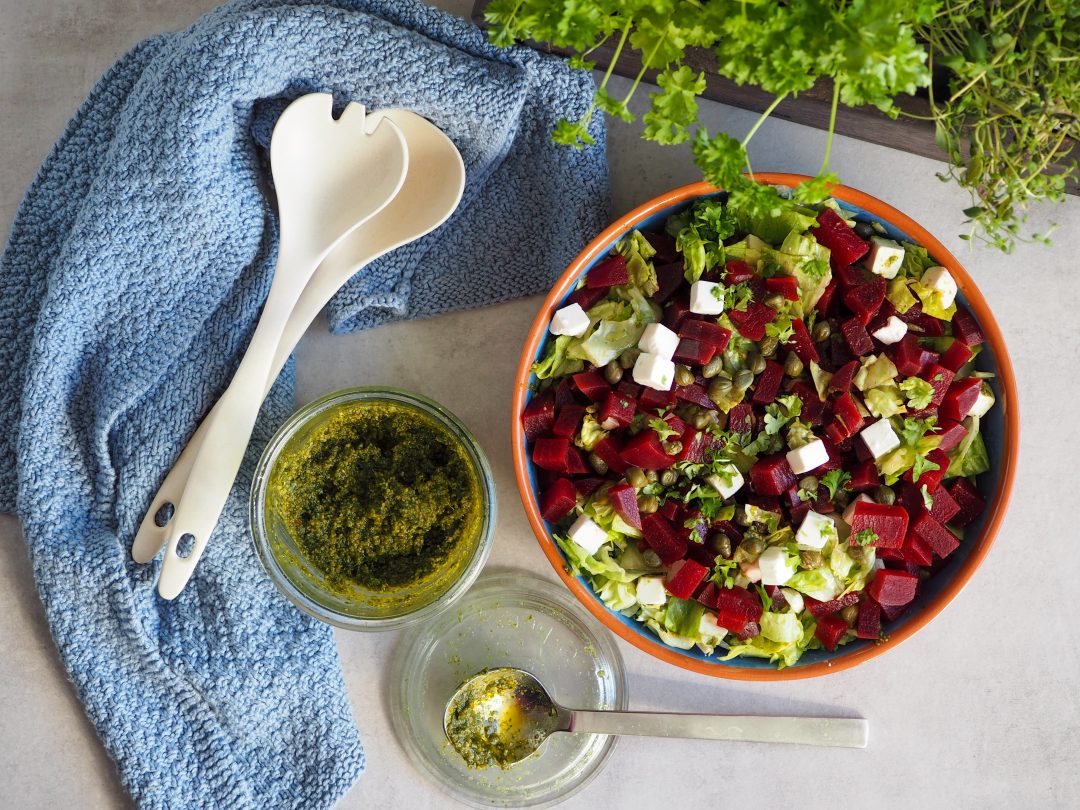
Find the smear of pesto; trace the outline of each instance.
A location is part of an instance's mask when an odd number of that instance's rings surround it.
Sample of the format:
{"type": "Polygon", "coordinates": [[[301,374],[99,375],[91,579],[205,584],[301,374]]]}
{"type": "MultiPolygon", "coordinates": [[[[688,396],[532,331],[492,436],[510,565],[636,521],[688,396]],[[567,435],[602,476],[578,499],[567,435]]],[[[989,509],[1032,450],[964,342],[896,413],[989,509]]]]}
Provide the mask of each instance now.
{"type": "Polygon", "coordinates": [[[443,566],[459,544],[470,543],[482,520],[480,484],[464,448],[444,426],[410,407],[388,402],[363,402],[342,406],[295,448],[287,447],[277,459],[270,483],[271,501],[306,558],[323,572],[331,587],[344,592],[354,585],[373,590],[390,590],[417,583],[443,566]]]}

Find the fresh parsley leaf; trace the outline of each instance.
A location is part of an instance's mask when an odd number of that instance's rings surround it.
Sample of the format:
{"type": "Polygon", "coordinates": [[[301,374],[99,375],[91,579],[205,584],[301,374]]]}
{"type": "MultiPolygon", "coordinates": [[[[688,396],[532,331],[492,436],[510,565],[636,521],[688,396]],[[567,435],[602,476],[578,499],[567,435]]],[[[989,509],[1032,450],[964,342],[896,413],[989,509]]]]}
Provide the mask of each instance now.
{"type": "Polygon", "coordinates": [[[927,472],[940,469],[940,465],[928,459],[927,457],[917,453],[914,459],[914,463],[912,469],[912,476],[913,482],[917,483],[922,475],[927,472]]]}
{"type": "Polygon", "coordinates": [[[689,536],[690,541],[700,545],[704,542],[704,538],[701,533],[702,519],[694,517],[686,520],[683,524],[683,528],[687,528],[692,530],[689,536]]]}
{"type": "Polygon", "coordinates": [[[853,538],[859,545],[864,546],[871,545],[877,542],[879,537],[872,529],[866,528],[854,534],[853,538]]]}
{"type": "Polygon", "coordinates": [[[931,416],[924,419],[907,418],[903,419],[900,435],[906,446],[911,447],[915,447],[925,434],[932,430],[936,424],[936,416],[931,416]]]}
{"type": "Polygon", "coordinates": [[[665,145],[672,145],[682,143],[689,139],[689,128],[696,122],[699,108],[696,98],[707,88],[704,73],[695,74],[690,67],[683,65],[675,69],[668,68],[657,77],[657,83],[663,92],[650,94],[651,108],[643,117],[645,128],[643,137],[665,145]]]}
{"type": "Polygon", "coordinates": [[[913,410],[921,410],[929,406],[934,394],[934,389],[931,384],[918,377],[910,377],[899,383],[899,388],[904,394],[908,404],[913,410]]]}
{"type": "Polygon", "coordinates": [[[827,472],[820,480],[822,484],[828,489],[830,501],[835,499],[839,491],[847,482],[851,480],[851,475],[843,470],[838,469],[827,472]]]}
{"type": "Polygon", "coordinates": [[[656,418],[652,418],[647,421],[650,427],[658,434],[660,441],[665,441],[670,438],[678,435],[678,431],[672,428],[667,422],[662,419],[656,418]]]}
{"type": "Polygon", "coordinates": [[[752,300],[753,292],[746,282],[740,283],[726,288],[727,298],[725,305],[726,310],[732,310],[745,311],[748,305],[752,300]]]}
{"type": "Polygon", "coordinates": [[[794,333],[792,318],[790,316],[782,314],[765,326],[766,335],[774,337],[781,343],[784,343],[791,339],[794,333]]]}
{"type": "Polygon", "coordinates": [[[797,497],[802,501],[806,502],[815,501],[817,498],[817,490],[810,490],[800,487],[797,491],[797,497]]]}

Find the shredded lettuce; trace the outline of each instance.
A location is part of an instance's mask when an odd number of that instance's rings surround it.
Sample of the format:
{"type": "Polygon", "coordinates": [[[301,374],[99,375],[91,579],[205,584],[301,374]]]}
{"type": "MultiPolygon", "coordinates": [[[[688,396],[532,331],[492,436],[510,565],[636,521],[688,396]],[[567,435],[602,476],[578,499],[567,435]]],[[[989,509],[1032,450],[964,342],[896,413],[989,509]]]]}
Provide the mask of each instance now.
{"type": "Polygon", "coordinates": [[[787,643],[796,642],[802,638],[803,628],[798,616],[790,612],[782,613],[770,612],[763,613],[760,620],[761,634],[767,639],[774,642],[787,643]]]}
{"type": "Polygon", "coordinates": [[[800,307],[794,309],[792,314],[799,316],[811,312],[832,279],[832,274],[829,262],[830,253],[829,249],[819,244],[813,236],[793,229],[785,238],[778,252],[765,252],[766,257],[774,261],[797,279],[800,298],[800,307]]]}
{"type": "Polygon", "coordinates": [[[570,345],[579,339],[569,336],[559,336],[550,343],[547,354],[544,358],[533,365],[532,372],[539,379],[555,378],[577,373],[583,370],[584,364],[581,359],[572,358],[567,356],[567,351],[570,345]]]}
{"type": "Polygon", "coordinates": [[[901,314],[905,313],[918,302],[914,295],[911,292],[908,285],[908,281],[902,274],[889,281],[887,292],[887,298],[897,311],[901,314]]]}
{"type": "Polygon", "coordinates": [[[951,321],[957,310],[955,301],[947,307],[943,307],[943,293],[936,289],[923,285],[918,279],[910,282],[911,288],[921,300],[923,312],[933,317],[946,321],[951,321]]]}
{"type": "Polygon", "coordinates": [[[981,435],[979,417],[968,416],[964,421],[964,427],[968,429],[968,433],[956,448],[949,452],[950,463],[945,478],[976,476],[989,470],[990,466],[985,443],[981,435]]]}
{"type": "Polygon", "coordinates": [[[840,591],[840,585],[837,579],[830,569],[824,568],[819,568],[808,570],[802,570],[796,573],[785,585],[813,598],[822,601],[827,601],[836,597],[840,591]]]}
{"type": "Polygon", "coordinates": [[[864,392],[864,398],[865,404],[870,413],[879,418],[888,418],[906,412],[906,408],[900,387],[893,383],[883,385],[864,392]]]}
{"type": "Polygon", "coordinates": [[[802,632],[797,640],[789,642],[770,641],[762,634],[731,646],[728,653],[722,660],[728,660],[740,656],[767,658],[781,669],[795,664],[806,650],[821,646],[815,637],[816,623],[809,612],[804,612],[801,618],[802,632]]]}
{"type": "Polygon", "coordinates": [[[676,247],[683,255],[685,266],[684,274],[687,281],[692,283],[700,279],[702,274],[725,260],[723,241],[735,233],[737,225],[735,215],[728,206],[717,199],[700,199],[685,211],[669,220],[666,230],[676,238],[676,247]]]}
{"type": "Polygon", "coordinates": [[[926,248],[910,242],[901,242],[905,252],[903,261],[897,278],[907,277],[914,278],[921,278],[923,272],[928,268],[935,265],[934,260],[930,257],[926,248]]]}
{"type": "Polygon", "coordinates": [[[567,346],[565,352],[568,358],[588,361],[599,367],[605,365],[626,350],[637,345],[645,326],[657,320],[657,313],[637,286],[625,285],[612,288],[608,298],[591,307],[587,313],[591,323],[589,330],[580,338],[573,339],[567,346]]]}
{"type": "Polygon", "coordinates": [[[898,374],[898,370],[891,360],[883,353],[874,357],[865,357],[860,360],[861,365],[853,379],[854,385],[861,391],[879,387],[892,382],[898,374]]]}
{"type": "Polygon", "coordinates": [[[655,268],[651,260],[657,251],[636,228],[616,245],[616,251],[626,260],[630,283],[640,289],[645,296],[651,296],[658,291],[659,287],[655,268]]]}
{"type": "Polygon", "coordinates": [[[833,375],[831,373],[824,370],[815,362],[811,360],[810,367],[811,375],[818,395],[820,400],[824,401],[827,396],[827,387],[833,375]]]}
{"type": "Polygon", "coordinates": [[[790,208],[776,209],[762,213],[738,208],[734,211],[737,221],[739,231],[752,234],[770,245],[778,245],[792,232],[802,234],[817,225],[817,212],[807,207],[796,206],[790,208]]]}
{"type": "Polygon", "coordinates": [[[595,406],[590,406],[585,413],[580,431],[574,438],[574,443],[578,446],[587,451],[592,451],[597,442],[608,436],[608,432],[602,428],[595,415],[595,406]]]}

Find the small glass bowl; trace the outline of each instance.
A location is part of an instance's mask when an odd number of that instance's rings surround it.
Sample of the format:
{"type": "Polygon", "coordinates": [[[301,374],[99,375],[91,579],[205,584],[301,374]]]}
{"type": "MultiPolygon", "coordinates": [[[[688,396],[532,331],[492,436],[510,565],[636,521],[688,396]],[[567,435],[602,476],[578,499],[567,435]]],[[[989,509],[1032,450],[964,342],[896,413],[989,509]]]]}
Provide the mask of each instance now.
{"type": "Polygon", "coordinates": [[[368,631],[393,630],[430,617],[449,607],[467,591],[482,570],[491,548],[496,517],[496,492],[488,461],[472,434],[454,415],[430,399],[417,394],[393,388],[359,387],[335,391],[297,410],[276,432],[261,456],[254,475],[249,505],[250,523],[256,551],[267,574],[278,589],[299,608],[322,621],[346,629],[368,631]],[[444,428],[463,448],[479,484],[482,503],[480,526],[468,542],[460,543],[446,563],[419,582],[391,590],[371,590],[356,585],[345,591],[330,587],[322,571],[305,557],[267,495],[275,464],[283,450],[300,446],[335,413],[359,403],[383,403],[414,410],[444,428]]]}

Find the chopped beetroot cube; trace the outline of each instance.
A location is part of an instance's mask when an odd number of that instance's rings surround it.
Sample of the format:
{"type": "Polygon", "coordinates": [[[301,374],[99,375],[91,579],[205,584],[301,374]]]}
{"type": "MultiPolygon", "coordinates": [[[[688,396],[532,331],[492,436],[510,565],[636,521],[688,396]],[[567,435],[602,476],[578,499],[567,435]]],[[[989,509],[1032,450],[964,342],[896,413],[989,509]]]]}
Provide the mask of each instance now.
{"type": "Polygon", "coordinates": [[[717,598],[719,593],[719,589],[717,585],[711,581],[706,583],[703,589],[695,597],[696,601],[708,608],[716,609],[717,605],[717,598]]]}
{"type": "MultiPolygon", "coordinates": [[[[840,326],[837,322],[836,329],[831,336],[828,345],[828,360],[831,366],[825,365],[826,370],[835,370],[854,359],[854,356],[850,350],[846,341],[840,331],[840,326]]],[[[825,359],[823,356],[823,363],[825,359]]]]}
{"type": "Polygon", "coordinates": [[[818,216],[818,226],[810,230],[816,240],[830,250],[830,261],[834,270],[849,266],[866,254],[870,248],[869,244],[860,238],[834,210],[825,207],[818,216]]]}
{"type": "Polygon", "coordinates": [[[644,430],[629,439],[622,450],[621,457],[624,463],[631,466],[636,466],[646,470],[659,470],[669,468],[675,461],[674,456],[668,455],[662,445],[656,432],[652,430],[644,430]]]}
{"type": "Polygon", "coordinates": [[[563,378],[555,387],[554,396],[555,406],[557,410],[568,404],[576,404],[578,400],[578,395],[577,388],[570,378],[563,378]]]}
{"type": "Polygon", "coordinates": [[[682,261],[655,266],[657,277],[658,289],[651,299],[660,304],[664,303],[677,291],[684,279],[684,265],[682,261]]]}
{"type": "Polygon", "coordinates": [[[563,474],[568,473],[567,458],[571,445],[568,438],[541,438],[536,441],[533,448],[532,457],[533,463],[544,469],[563,474]]]}
{"type": "Polygon", "coordinates": [[[743,402],[736,405],[728,412],[728,427],[731,432],[737,434],[754,433],[756,426],[756,419],[754,414],[752,404],[743,402]]]}
{"type": "Polygon", "coordinates": [[[942,437],[938,448],[947,453],[957,446],[967,434],[967,430],[962,423],[956,421],[941,419],[936,427],[936,433],[942,437]]]}
{"type": "Polygon", "coordinates": [[[564,518],[576,506],[576,490],[570,479],[560,478],[542,492],[540,500],[540,511],[543,518],[550,523],[556,523],[564,518]]]}
{"type": "Polygon", "coordinates": [[[575,488],[583,497],[587,497],[597,490],[605,483],[604,479],[595,476],[591,477],[579,478],[574,479],[573,483],[575,488]]]}
{"type": "Polygon", "coordinates": [[[742,530],[733,522],[729,520],[719,521],[714,527],[712,531],[725,535],[728,539],[732,548],[742,542],[744,536],[742,530]]]}
{"type": "Polygon", "coordinates": [[[789,513],[792,524],[796,524],[801,523],[813,506],[808,502],[800,502],[790,507],[789,513]]]}
{"type": "Polygon", "coordinates": [[[627,396],[634,398],[635,400],[639,398],[643,390],[643,386],[636,383],[625,377],[616,385],[616,391],[627,396]]]}
{"type": "Polygon", "coordinates": [[[658,513],[668,520],[674,522],[681,522],[681,518],[683,513],[683,507],[676,499],[669,499],[659,508],[658,513]]]}
{"type": "Polygon", "coordinates": [[[867,598],[860,605],[858,619],[856,625],[856,634],[858,638],[873,640],[879,638],[881,633],[881,606],[871,599],[867,598]]]}
{"type": "Polygon", "coordinates": [[[962,305],[958,305],[952,320],[953,333],[956,339],[970,347],[974,347],[983,343],[985,339],[977,322],[972,314],[962,305]]]}
{"type": "Polygon", "coordinates": [[[680,337],[695,340],[712,346],[715,354],[723,352],[727,347],[730,341],[732,333],[727,329],[715,323],[705,320],[689,320],[684,322],[679,331],[680,337]]]}
{"type": "Polygon", "coordinates": [[[674,390],[676,398],[709,410],[716,410],[717,406],[709,397],[705,388],[696,382],[688,386],[676,386],[674,390]]]}
{"type": "Polygon", "coordinates": [[[912,522],[912,531],[928,544],[939,557],[946,558],[959,547],[959,542],[953,534],[927,513],[923,512],[912,522]]]}
{"type": "Polygon", "coordinates": [[[771,294],[779,294],[788,300],[795,301],[799,300],[798,280],[794,277],[790,276],[774,276],[765,279],[765,287],[767,292],[771,294]]]}
{"type": "Polygon", "coordinates": [[[674,390],[666,391],[661,391],[650,388],[645,388],[642,392],[638,400],[639,410],[651,412],[664,408],[669,407],[674,404],[676,397],[674,390]]]}
{"type": "Polygon", "coordinates": [[[747,590],[738,586],[719,589],[717,600],[718,621],[720,625],[738,634],[744,630],[748,624],[758,622],[762,615],[763,608],[758,597],[747,590]]]}
{"type": "Polygon", "coordinates": [[[819,618],[825,616],[838,612],[844,608],[858,603],[859,599],[859,593],[853,591],[831,600],[822,602],[808,597],[804,597],[804,602],[811,615],[819,618]]]}
{"type": "Polygon", "coordinates": [[[757,377],[752,398],[752,402],[759,404],[768,404],[776,400],[784,374],[784,366],[772,360],[768,360],[762,373],[757,377]]]}
{"type": "Polygon", "coordinates": [[[930,469],[922,471],[919,478],[915,481],[913,468],[908,470],[903,475],[904,480],[927,487],[928,492],[933,492],[938,488],[948,469],[950,461],[946,453],[939,448],[931,451],[926,455],[927,460],[937,465],[937,469],[930,469]]]}
{"type": "Polygon", "coordinates": [[[850,391],[853,379],[861,364],[856,360],[852,360],[842,366],[834,373],[827,386],[827,394],[845,394],[850,391]]]}
{"type": "Polygon", "coordinates": [[[724,283],[729,286],[748,281],[756,276],[756,272],[746,262],[739,260],[730,260],[726,262],[724,283]]]}
{"type": "Polygon", "coordinates": [[[935,363],[930,365],[922,376],[924,380],[930,384],[933,390],[933,395],[930,404],[931,408],[937,408],[941,403],[952,383],[955,375],[952,371],[935,363]]]}
{"type": "Polygon", "coordinates": [[[562,406],[559,410],[551,433],[558,437],[569,438],[574,436],[581,425],[586,411],[585,407],[574,403],[562,406]]]}
{"type": "Polygon", "coordinates": [[[953,525],[959,527],[967,526],[981,514],[985,507],[985,500],[967,478],[957,478],[949,489],[949,493],[959,506],[960,510],[951,521],[953,525]]]}
{"type": "Polygon", "coordinates": [[[905,571],[882,569],[877,572],[867,588],[868,595],[884,608],[888,606],[901,606],[909,604],[915,597],[918,581],[917,577],[905,571]]]}
{"type": "MultiPolygon", "coordinates": [[[[716,554],[703,545],[689,540],[690,530],[684,529],[685,538],[688,539],[688,547],[687,558],[692,559],[711,570],[714,564],[716,554]]],[[[699,586],[699,590],[703,586],[699,586]]]]}
{"type": "Polygon", "coordinates": [[[918,333],[923,337],[940,337],[944,335],[944,322],[939,319],[924,312],[921,312],[911,317],[908,323],[911,330],[918,333]]]}
{"type": "Polygon", "coordinates": [[[977,378],[965,378],[952,383],[940,402],[939,411],[940,418],[959,421],[966,417],[978,399],[982,385],[982,380],[977,378]]]}
{"type": "Polygon", "coordinates": [[[703,463],[706,459],[707,435],[692,427],[688,427],[682,435],[683,448],[677,456],[677,462],[703,463]]]}
{"type": "Polygon", "coordinates": [[[567,298],[564,306],[569,306],[576,303],[584,310],[589,310],[596,304],[606,296],[608,290],[605,288],[592,287],[584,286],[572,292],[567,298]]]}
{"type": "Polygon", "coordinates": [[[770,307],[752,300],[744,311],[732,310],[727,314],[732,322],[743,337],[750,340],[759,341],[765,337],[765,326],[777,318],[777,311],[770,307]]]}
{"type": "Polygon", "coordinates": [[[668,592],[680,599],[689,599],[709,573],[709,568],[691,559],[686,559],[674,564],[668,572],[666,585],[668,592]]]}
{"type": "Polygon", "coordinates": [[[785,342],[785,346],[789,347],[808,367],[811,362],[819,362],[820,356],[802,319],[792,319],[792,325],[793,333],[791,338],[785,342]]]}
{"type": "Polygon", "coordinates": [[[839,450],[845,442],[850,443],[850,435],[842,424],[837,419],[825,426],[826,438],[833,442],[833,443],[839,450]]]}
{"type": "Polygon", "coordinates": [[[902,559],[907,563],[925,567],[931,565],[933,561],[933,549],[913,530],[909,530],[905,538],[904,544],[901,549],[902,559]]]}
{"type": "Polygon", "coordinates": [[[815,636],[819,639],[827,651],[835,651],[841,640],[849,629],[847,623],[839,617],[834,615],[826,615],[819,620],[815,629],[815,636]]]}
{"type": "Polygon", "coordinates": [[[841,332],[845,342],[852,355],[859,357],[872,353],[874,349],[873,343],[864,326],[856,316],[841,323],[841,332]]]}
{"type": "Polygon", "coordinates": [[[670,565],[685,556],[687,551],[687,544],[680,536],[671,523],[658,513],[652,513],[641,518],[643,536],[647,544],[660,558],[663,565],[670,565]]]}
{"type": "Polygon", "coordinates": [[[703,366],[711,360],[715,353],[715,348],[712,344],[704,343],[694,339],[683,337],[680,341],[672,357],[674,362],[686,365],[696,365],[703,366]]]}
{"type": "Polygon", "coordinates": [[[910,603],[902,605],[888,605],[890,606],[881,605],[882,616],[888,621],[894,621],[905,613],[910,605],[910,603]]]}
{"type": "Polygon", "coordinates": [[[626,260],[619,254],[607,257],[588,271],[586,278],[586,286],[593,288],[604,288],[619,285],[626,285],[629,281],[629,274],[626,260]]]}
{"type": "Polygon", "coordinates": [[[533,396],[521,415],[522,425],[527,440],[532,441],[551,431],[555,424],[555,405],[553,393],[549,390],[533,396]]]}
{"type": "Polygon", "coordinates": [[[929,511],[931,516],[940,523],[945,524],[949,523],[960,511],[960,506],[950,493],[945,487],[940,486],[933,491],[931,497],[933,502],[929,511]]]}
{"type": "Polygon", "coordinates": [[[864,420],[855,401],[850,393],[844,393],[834,401],[834,411],[836,418],[841,424],[847,436],[854,436],[863,426],[864,420]]]}
{"type": "Polygon", "coordinates": [[[663,324],[677,333],[686,319],[698,317],[691,313],[689,305],[689,297],[688,292],[683,291],[670,300],[665,308],[662,320],[663,324]]]}
{"type": "Polygon", "coordinates": [[[594,472],[587,461],[585,454],[577,446],[570,444],[568,448],[565,473],[572,475],[585,475],[594,472]]]}
{"type": "Polygon", "coordinates": [[[656,252],[653,258],[654,263],[670,263],[679,260],[679,254],[676,247],[676,243],[673,238],[662,232],[647,230],[640,233],[656,252]]]}
{"type": "Polygon", "coordinates": [[[774,585],[765,585],[765,589],[772,602],[772,611],[777,612],[784,610],[789,605],[781,587],[774,585]]]}
{"type": "Polygon", "coordinates": [[[607,492],[608,498],[615,512],[629,525],[641,529],[641,523],[636,491],[634,487],[627,483],[621,483],[613,486],[607,492]]]}
{"type": "Polygon", "coordinates": [[[909,332],[897,343],[890,347],[887,352],[901,375],[907,377],[919,375],[924,367],[924,361],[923,350],[919,344],[917,338],[913,333],[909,332]]]}
{"type": "Polygon", "coordinates": [[[594,369],[575,374],[572,378],[574,384],[582,394],[594,402],[602,402],[611,390],[610,386],[599,372],[594,369]]]}
{"type": "Polygon", "coordinates": [[[680,436],[684,433],[687,427],[686,423],[674,412],[669,412],[662,417],[663,421],[680,436]]]}
{"type": "Polygon", "coordinates": [[[859,545],[857,538],[860,532],[869,530],[877,536],[872,545],[878,548],[901,548],[908,528],[908,511],[899,505],[889,505],[860,501],[855,504],[850,521],[851,529],[850,545],[859,545]]]}
{"type": "Polygon", "coordinates": [[[862,284],[867,282],[872,278],[873,274],[864,268],[850,264],[837,268],[834,272],[840,284],[840,290],[841,294],[862,284]]]}
{"type": "Polygon", "coordinates": [[[881,307],[886,291],[886,281],[883,277],[875,275],[872,278],[845,291],[843,297],[844,302],[861,324],[865,325],[870,323],[881,307]]]}
{"type": "Polygon", "coordinates": [[[816,390],[804,380],[798,380],[788,387],[789,393],[798,397],[802,403],[800,418],[816,426],[823,424],[827,413],[827,404],[819,399],[816,390]]]}
{"type": "Polygon", "coordinates": [[[830,459],[820,468],[822,472],[833,470],[840,469],[844,466],[844,461],[841,448],[829,436],[822,437],[823,444],[830,459]]]}
{"type": "Polygon", "coordinates": [[[792,486],[797,480],[788,463],[784,452],[759,459],[749,470],[749,476],[751,485],[756,493],[764,495],[779,496],[792,486]]]}
{"type": "Polygon", "coordinates": [[[611,390],[604,400],[597,417],[603,429],[612,430],[628,427],[632,420],[636,410],[636,401],[629,397],[611,390]]]}
{"type": "MultiPolygon", "coordinates": [[[[847,488],[855,492],[864,492],[875,488],[880,485],[880,477],[878,473],[876,465],[873,460],[865,460],[850,470],[851,478],[847,483],[847,488]]],[[[862,443],[857,443],[857,447],[862,445],[862,443]]]]}
{"type": "Polygon", "coordinates": [[[973,357],[973,353],[967,345],[958,340],[954,340],[947,350],[942,355],[940,361],[941,365],[956,373],[959,369],[973,357]]]}
{"type": "Polygon", "coordinates": [[[616,475],[624,475],[629,466],[623,459],[621,454],[622,448],[616,436],[608,436],[601,439],[594,444],[592,452],[602,459],[616,475]]]}
{"type": "Polygon", "coordinates": [[[828,284],[815,305],[815,309],[822,313],[827,314],[833,308],[833,304],[839,299],[840,288],[839,281],[834,277],[828,284]]]}

